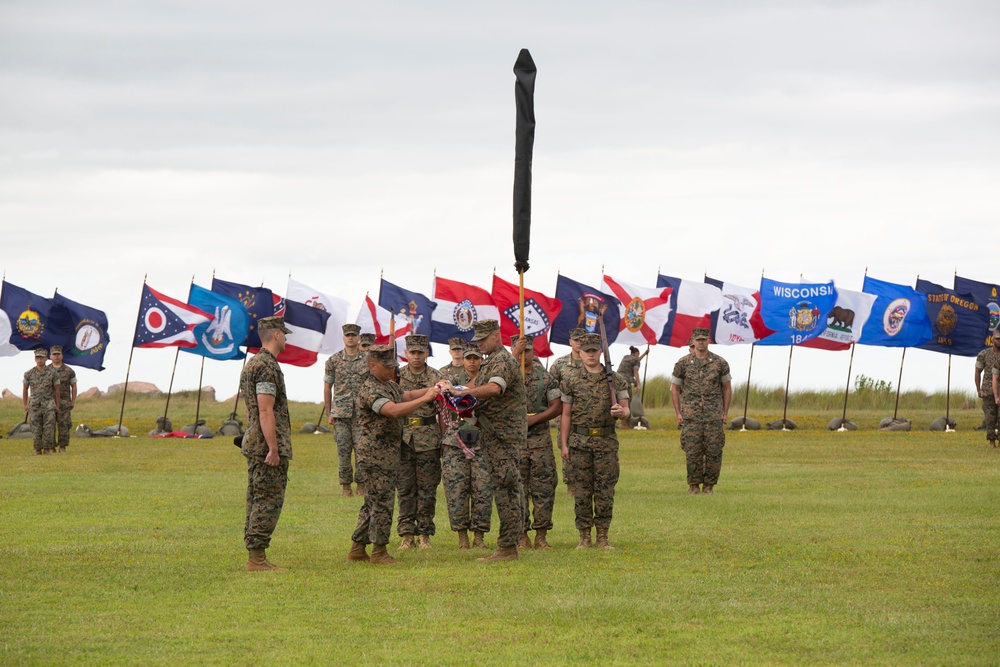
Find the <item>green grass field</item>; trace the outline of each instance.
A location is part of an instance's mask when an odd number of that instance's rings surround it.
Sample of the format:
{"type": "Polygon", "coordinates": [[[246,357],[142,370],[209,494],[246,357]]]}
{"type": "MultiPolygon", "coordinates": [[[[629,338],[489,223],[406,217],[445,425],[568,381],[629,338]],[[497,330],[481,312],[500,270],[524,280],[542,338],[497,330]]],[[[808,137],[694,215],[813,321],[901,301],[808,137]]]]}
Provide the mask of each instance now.
{"type": "MultiPolygon", "coordinates": [[[[982,433],[970,430],[982,413],[968,409],[957,414],[959,433],[831,432],[822,428],[832,413],[790,413],[804,428],[795,432],[729,433],[720,485],[715,496],[687,496],[683,460],[671,414],[653,413],[654,431],[621,433],[621,474],[611,535],[616,551],[576,550],[571,501],[559,487],[551,552],[525,552],[519,562],[488,565],[473,562],[482,553],[457,551],[441,492],[437,533],[432,550],[404,552],[394,568],[344,562],[361,499],[340,499],[332,435],[296,435],[287,500],[268,558],[290,569],[283,573],[246,573],[242,534],[246,466],[231,440],[77,439],[63,455],[33,457],[30,440],[0,440],[0,664],[184,664],[591,665],[622,664],[994,664],[1000,655],[1000,518],[1000,449],[988,449],[982,433]]],[[[164,401],[152,399],[128,405],[126,422],[136,434],[150,428],[164,401]]],[[[117,406],[103,399],[79,406],[77,422],[113,412],[117,422],[117,406]]],[[[193,405],[181,396],[177,404],[176,428],[193,419],[193,405]]],[[[319,406],[295,405],[292,422],[315,421],[319,406]]],[[[7,429],[18,419],[19,404],[4,401],[0,419],[7,429]]],[[[211,405],[208,415],[218,421],[232,406],[211,405]]],[[[856,416],[859,423],[876,423],[881,412],[856,416]]],[[[907,415],[925,425],[938,413],[907,415]]]]}

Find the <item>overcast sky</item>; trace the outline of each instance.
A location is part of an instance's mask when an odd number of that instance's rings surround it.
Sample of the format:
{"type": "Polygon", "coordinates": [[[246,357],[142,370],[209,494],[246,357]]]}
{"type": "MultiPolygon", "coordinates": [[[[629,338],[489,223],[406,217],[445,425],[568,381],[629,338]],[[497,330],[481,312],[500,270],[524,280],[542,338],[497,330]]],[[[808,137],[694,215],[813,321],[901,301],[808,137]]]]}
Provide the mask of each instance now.
{"type": "MultiPolygon", "coordinates": [[[[160,292],[184,299],[191,280],[208,287],[212,276],[284,291],[288,276],[350,301],[353,318],[367,290],[376,295],[380,277],[429,295],[433,273],[489,287],[493,270],[512,282],[511,203],[514,138],[513,64],[520,48],[529,47],[537,67],[531,264],[525,286],[552,294],[558,272],[594,286],[606,274],[633,284],[655,286],[657,271],[684,278],[712,277],[753,287],[765,274],[777,280],[833,279],[843,288],[859,290],[864,275],[912,285],[917,276],[951,287],[954,273],[982,281],[1000,281],[996,247],[1000,232],[1000,4],[991,1],[545,2],[474,3],[16,2],[0,2],[0,264],[10,282],[40,294],[60,293],[108,312],[112,340],[104,372],[78,370],[81,389],[124,381],[143,277],[160,292]]],[[[791,376],[793,388],[844,386],[849,354],[796,349],[791,376]]],[[[907,357],[903,388],[944,388],[948,357],[915,349],[907,357]]],[[[136,349],[130,377],[167,388],[174,351],[136,349]]],[[[853,371],[897,383],[900,351],[858,346],[853,371]]],[[[757,349],[752,366],[756,383],[784,385],[788,348],[757,349]]],[[[285,369],[292,398],[320,401],[322,368],[285,369]]],[[[209,361],[204,376],[222,398],[235,394],[240,363],[209,361]]],[[[0,360],[0,386],[20,392],[20,377],[33,361],[24,353],[0,360]]],[[[196,388],[200,358],[182,354],[174,387],[196,388]]],[[[651,353],[650,374],[667,374],[681,351],[657,347],[651,353]]],[[[714,347],[730,360],[736,380],[745,380],[749,348],[714,347]]],[[[952,386],[972,390],[972,359],[954,359],[952,386]]],[[[447,353],[441,345],[433,365],[444,365],[447,353]]]]}

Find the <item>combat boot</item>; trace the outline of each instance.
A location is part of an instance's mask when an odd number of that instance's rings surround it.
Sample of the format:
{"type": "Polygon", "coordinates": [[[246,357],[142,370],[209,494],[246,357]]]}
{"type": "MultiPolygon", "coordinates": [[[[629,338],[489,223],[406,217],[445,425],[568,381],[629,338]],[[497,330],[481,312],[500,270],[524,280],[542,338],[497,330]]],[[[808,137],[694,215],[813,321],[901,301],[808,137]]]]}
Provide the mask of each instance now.
{"type": "Polygon", "coordinates": [[[414,535],[404,535],[398,549],[401,550],[409,549],[414,547],[414,535]]]}
{"type": "Polygon", "coordinates": [[[286,568],[280,567],[274,564],[267,559],[266,554],[264,559],[266,564],[271,571],[282,571],[280,572],[286,571],[286,568]]]}
{"type": "Polygon", "coordinates": [[[608,537],[609,527],[597,527],[596,534],[597,532],[596,543],[596,547],[604,549],[615,549],[610,543],[608,537]]]}
{"type": "Polygon", "coordinates": [[[528,533],[523,533],[520,538],[517,544],[517,549],[531,549],[531,543],[530,539],[527,534],[528,533]]]}
{"type": "Polygon", "coordinates": [[[386,564],[397,564],[396,560],[388,554],[386,545],[375,545],[370,558],[370,563],[379,565],[386,564]]]}
{"type": "Polygon", "coordinates": [[[47,449],[43,449],[42,452],[45,455],[51,455],[53,452],[53,450],[49,449],[45,448],[47,449]]]}
{"type": "Polygon", "coordinates": [[[248,560],[246,566],[246,570],[250,572],[265,571],[272,571],[277,567],[268,562],[265,555],[265,549],[250,549],[248,560]]]}
{"type": "Polygon", "coordinates": [[[688,493],[691,495],[696,495],[701,493],[699,486],[700,485],[693,484],[689,485],[688,493]]]}
{"type": "Polygon", "coordinates": [[[705,484],[702,489],[702,493],[707,494],[713,494],[714,492],[713,487],[714,489],[714,485],[709,484],[705,484]]]}
{"type": "Polygon", "coordinates": [[[371,560],[367,552],[367,545],[359,542],[352,542],[352,546],[347,556],[346,561],[348,562],[367,561],[371,560]]]}
{"type": "Polygon", "coordinates": [[[362,497],[365,495],[365,484],[359,482],[356,484],[355,495],[362,497]]]}
{"type": "Polygon", "coordinates": [[[41,450],[34,450],[34,454],[37,455],[43,455],[43,451],[41,450]]]}
{"type": "Polygon", "coordinates": [[[459,550],[468,550],[470,547],[468,535],[468,531],[463,530],[458,531],[458,536],[459,550]]]}
{"type": "Polygon", "coordinates": [[[419,535],[417,538],[419,548],[423,549],[427,549],[431,548],[431,543],[429,535],[419,535]]]}
{"type": "Polygon", "coordinates": [[[536,533],[534,543],[534,547],[536,550],[541,549],[553,549],[547,542],[546,537],[547,530],[537,530],[536,533]]]}
{"type": "Polygon", "coordinates": [[[477,559],[478,562],[494,562],[518,560],[519,556],[516,545],[511,547],[498,547],[491,555],[477,559]]]}
{"type": "Polygon", "coordinates": [[[592,547],[591,532],[590,528],[582,529],[579,531],[580,535],[580,541],[576,548],[579,549],[592,547]]]}
{"type": "Polygon", "coordinates": [[[342,484],[342,488],[341,497],[352,497],[351,484],[342,484]]]}
{"type": "Polygon", "coordinates": [[[485,549],[489,548],[485,545],[484,537],[484,533],[476,531],[474,534],[474,539],[472,545],[474,548],[485,549]]]}
{"type": "Polygon", "coordinates": [[[65,453],[66,451],[66,446],[60,446],[59,445],[58,450],[60,453],[65,453]]]}

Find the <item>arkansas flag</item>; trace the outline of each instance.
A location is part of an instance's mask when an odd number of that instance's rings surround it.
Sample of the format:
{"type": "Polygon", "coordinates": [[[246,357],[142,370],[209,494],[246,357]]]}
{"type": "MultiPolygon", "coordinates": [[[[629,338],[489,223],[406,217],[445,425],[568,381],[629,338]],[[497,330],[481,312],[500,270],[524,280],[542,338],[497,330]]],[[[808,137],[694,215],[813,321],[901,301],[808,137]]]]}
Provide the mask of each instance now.
{"type": "MultiPolygon", "coordinates": [[[[552,325],[562,308],[561,302],[557,299],[532,290],[524,289],[524,320],[525,332],[534,337],[533,346],[538,357],[548,357],[553,355],[548,340],[548,334],[552,325]]],[[[500,313],[500,327],[503,344],[509,345],[511,337],[520,333],[520,287],[493,275],[492,297],[500,313]]]]}
{"type": "Polygon", "coordinates": [[[611,293],[620,301],[619,310],[620,321],[618,334],[613,342],[628,345],[656,345],[662,335],[671,313],[670,300],[672,288],[645,288],[622,282],[605,275],[603,279],[605,290],[611,293]]]}
{"type": "MultiPolygon", "coordinates": [[[[359,313],[357,320],[361,333],[375,333],[375,344],[382,345],[389,344],[390,336],[390,319],[394,316],[389,310],[378,305],[366,294],[365,300],[359,313]]],[[[411,332],[411,325],[405,314],[396,313],[393,333],[397,356],[401,361],[406,361],[405,348],[405,336],[411,332]]]]}
{"type": "Polygon", "coordinates": [[[319,352],[326,354],[332,354],[344,348],[342,327],[347,321],[348,302],[343,299],[323,293],[309,286],[289,278],[286,299],[307,305],[326,312],[330,315],[326,324],[326,328],[319,352]]]}
{"type": "Polygon", "coordinates": [[[461,337],[467,340],[471,338],[471,333],[475,322],[483,320],[500,320],[499,311],[490,293],[481,288],[455,281],[435,277],[432,299],[438,304],[432,314],[430,341],[446,344],[451,337],[461,337]]]}
{"type": "Polygon", "coordinates": [[[774,331],[764,326],[760,314],[760,294],[758,289],[744,287],[705,276],[705,282],[719,288],[722,296],[720,308],[711,314],[711,325],[712,339],[715,343],[724,345],[739,344],[751,344],[770,335],[774,331]]]}
{"type": "Polygon", "coordinates": [[[827,316],[827,326],[819,336],[803,343],[803,347],[831,350],[848,350],[851,344],[858,342],[861,337],[863,328],[870,316],[877,296],[863,292],[858,292],[837,288],[837,301],[827,316]]]}
{"type": "Polygon", "coordinates": [[[144,283],[133,343],[133,347],[146,348],[160,348],[173,346],[191,348],[197,347],[197,342],[193,332],[195,326],[215,320],[213,316],[183,302],[159,293],[144,283]]]}
{"type": "Polygon", "coordinates": [[[687,347],[695,328],[711,328],[711,313],[720,309],[723,301],[721,289],[713,284],[681,279],[659,274],[657,281],[657,288],[671,288],[669,318],[659,339],[659,343],[676,347],[687,347]]]}

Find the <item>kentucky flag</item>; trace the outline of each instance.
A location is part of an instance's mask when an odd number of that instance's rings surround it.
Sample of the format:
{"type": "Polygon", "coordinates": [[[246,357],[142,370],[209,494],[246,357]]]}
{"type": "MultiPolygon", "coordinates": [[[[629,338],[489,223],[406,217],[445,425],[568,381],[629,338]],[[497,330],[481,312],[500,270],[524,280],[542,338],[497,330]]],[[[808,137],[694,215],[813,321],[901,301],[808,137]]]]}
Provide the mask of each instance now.
{"type": "Polygon", "coordinates": [[[213,316],[178,300],[157,292],[144,283],[133,343],[133,347],[148,348],[158,348],[174,346],[183,347],[196,347],[197,343],[193,333],[195,326],[211,322],[213,316]]]}
{"type": "Polygon", "coordinates": [[[0,307],[8,316],[12,329],[9,342],[20,350],[30,350],[41,347],[48,348],[54,345],[61,345],[65,350],[73,345],[73,330],[67,312],[52,300],[32,293],[3,280],[0,296],[0,307]]]}
{"type": "Polygon", "coordinates": [[[915,347],[927,342],[932,338],[932,330],[927,315],[927,296],[908,286],[882,281],[866,276],[863,285],[863,292],[876,296],[868,321],[864,325],[858,344],[889,347],[915,347]]]}
{"type": "MultiPolygon", "coordinates": [[[[430,335],[433,315],[438,304],[422,294],[401,287],[382,279],[380,283],[378,305],[392,313],[395,318],[402,317],[409,325],[409,334],[417,334],[430,335]]],[[[436,342],[442,342],[447,343],[447,339],[442,341],[432,338],[436,342]]]]}
{"type": "Polygon", "coordinates": [[[569,333],[571,329],[579,327],[590,333],[599,333],[598,319],[603,319],[609,344],[616,339],[619,329],[620,317],[619,310],[621,303],[615,296],[566,277],[559,274],[557,281],[555,298],[561,302],[562,308],[552,325],[550,342],[569,345],[569,333]]]}
{"type": "Polygon", "coordinates": [[[73,332],[73,342],[70,347],[65,346],[63,351],[65,364],[94,369],[98,371],[104,370],[103,362],[109,341],[107,315],[102,311],[71,300],[56,292],[53,299],[54,303],[65,311],[73,332]]]}
{"type": "Polygon", "coordinates": [[[242,302],[192,284],[189,293],[188,304],[215,316],[213,320],[196,326],[193,331],[197,346],[192,348],[184,348],[184,351],[217,360],[242,359],[247,355],[240,348],[244,343],[249,332],[250,318],[242,302]]]}
{"type": "Polygon", "coordinates": [[[977,356],[984,346],[984,334],[989,324],[989,312],[987,308],[979,305],[971,294],[957,292],[925,280],[917,279],[916,290],[927,295],[927,314],[932,326],[932,340],[918,347],[924,349],[961,356],[977,356]]]}
{"type": "Polygon", "coordinates": [[[955,275],[954,280],[954,288],[956,292],[971,294],[974,300],[980,307],[984,307],[988,312],[988,323],[983,347],[992,345],[993,336],[997,335],[998,328],[1000,328],[1000,298],[997,293],[1000,288],[997,284],[988,284],[955,275]]]}
{"type": "Polygon", "coordinates": [[[797,345],[817,337],[826,329],[829,313],[836,304],[837,292],[832,281],[824,283],[785,283],[762,278],[760,286],[761,314],[764,325],[775,332],[755,344],[764,346],[797,345]]]}
{"type": "Polygon", "coordinates": [[[275,314],[274,299],[272,290],[262,287],[254,287],[213,278],[211,291],[240,301],[248,313],[249,319],[249,329],[245,344],[249,348],[259,349],[261,344],[257,330],[256,324],[259,319],[269,317],[275,314]]]}

